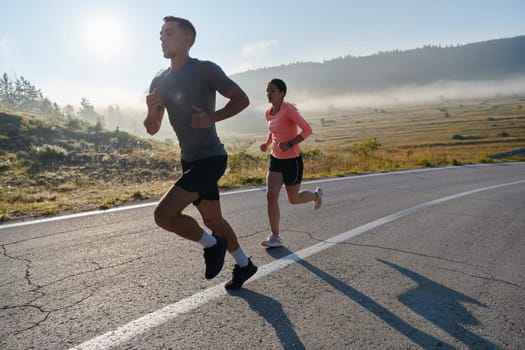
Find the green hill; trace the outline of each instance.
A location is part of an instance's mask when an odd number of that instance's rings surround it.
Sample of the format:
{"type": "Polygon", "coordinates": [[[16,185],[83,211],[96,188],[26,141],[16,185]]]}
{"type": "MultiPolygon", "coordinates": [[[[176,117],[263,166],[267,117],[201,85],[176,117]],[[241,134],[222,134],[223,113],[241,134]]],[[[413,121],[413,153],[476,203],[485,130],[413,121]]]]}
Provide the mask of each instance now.
{"type": "Polygon", "coordinates": [[[37,214],[51,214],[65,210],[80,210],[97,207],[103,208],[132,199],[141,199],[159,194],[159,190],[155,190],[150,186],[134,186],[138,183],[156,183],[170,178],[172,182],[175,175],[173,170],[178,159],[178,149],[173,145],[142,139],[125,132],[104,130],[98,125],[94,125],[72,118],[61,121],[45,119],[35,115],[11,113],[3,111],[0,115],[0,215],[3,219],[27,215],[27,211],[37,214]],[[74,208],[79,199],[67,198],[71,196],[84,196],[82,208],[74,208]],[[126,189],[127,185],[134,188],[126,189]]]}
{"type": "Polygon", "coordinates": [[[444,81],[466,82],[489,81],[498,81],[518,76],[525,77],[525,35],[519,37],[498,39],[449,47],[427,46],[410,50],[383,52],[372,55],[360,57],[348,56],[327,60],[321,63],[311,62],[302,62],[254,70],[236,74],[231,77],[241,85],[254,100],[264,99],[263,89],[271,78],[278,77],[284,78],[297,94],[302,92],[319,97],[352,93],[368,93],[408,86],[421,86],[444,81]]]}

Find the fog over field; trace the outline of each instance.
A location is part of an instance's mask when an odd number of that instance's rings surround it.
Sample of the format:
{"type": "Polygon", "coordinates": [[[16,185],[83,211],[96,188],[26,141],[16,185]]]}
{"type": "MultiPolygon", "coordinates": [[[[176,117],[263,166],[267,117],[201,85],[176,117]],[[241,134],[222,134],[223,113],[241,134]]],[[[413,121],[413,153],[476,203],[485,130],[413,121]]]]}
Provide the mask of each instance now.
{"type": "MultiPolygon", "coordinates": [[[[374,92],[352,93],[324,96],[320,97],[314,92],[310,92],[305,86],[300,93],[289,91],[286,100],[295,104],[301,112],[319,117],[352,111],[359,109],[379,109],[399,105],[416,105],[433,104],[450,100],[467,100],[490,99],[501,97],[525,97],[525,76],[519,76],[500,80],[470,81],[438,81],[434,83],[425,85],[407,85],[374,92]]],[[[255,96],[250,95],[251,105],[239,115],[217,124],[218,132],[237,135],[240,137],[254,134],[263,135],[267,132],[264,113],[270,106],[266,99],[264,88],[261,93],[255,96]]],[[[118,127],[123,130],[142,136],[150,136],[145,133],[142,122],[146,112],[145,104],[142,108],[138,107],[130,108],[121,107],[119,117],[108,115],[107,110],[102,109],[98,111],[106,117],[106,127],[110,129],[118,127]]],[[[175,136],[166,116],[161,131],[153,138],[175,140],[175,136]]],[[[217,100],[217,108],[221,107],[226,102],[220,95],[217,100]]]]}
{"type": "Polygon", "coordinates": [[[500,80],[468,82],[460,81],[439,81],[431,84],[418,86],[414,85],[410,85],[387,89],[375,92],[345,94],[318,98],[314,95],[309,96],[305,94],[294,96],[291,93],[289,98],[296,102],[299,108],[306,111],[328,111],[335,108],[341,110],[352,109],[360,107],[367,108],[381,107],[385,105],[408,104],[419,104],[432,103],[450,99],[456,99],[461,100],[491,98],[502,96],[525,96],[525,76],[500,80]]]}

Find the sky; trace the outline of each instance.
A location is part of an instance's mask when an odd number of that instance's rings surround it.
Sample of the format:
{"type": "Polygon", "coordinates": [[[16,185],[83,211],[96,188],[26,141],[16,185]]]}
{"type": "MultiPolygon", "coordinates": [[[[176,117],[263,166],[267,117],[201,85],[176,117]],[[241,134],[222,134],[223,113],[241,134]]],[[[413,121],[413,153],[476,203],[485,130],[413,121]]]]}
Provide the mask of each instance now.
{"type": "Polygon", "coordinates": [[[97,107],[116,105],[123,107],[144,106],[144,97],[152,79],[158,71],[169,66],[169,61],[163,58],[160,45],[159,32],[165,15],[184,17],[192,21],[197,31],[196,41],[190,52],[191,57],[217,62],[229,76],[243,71],[298,62],[321,62],[344,56],[366,56],[383,51],[415,49],[427,45],[448,46],[525,35],[525,0],[241,0],[186,0],[150,0],[146,1],[128,0],[116,1],[1,0],[0,5],[0,74],[7,73],[11,79],[22,76],[42,91],[43,95],[62,107],[68,104],[78,106],[84,97],[97,107]]]}

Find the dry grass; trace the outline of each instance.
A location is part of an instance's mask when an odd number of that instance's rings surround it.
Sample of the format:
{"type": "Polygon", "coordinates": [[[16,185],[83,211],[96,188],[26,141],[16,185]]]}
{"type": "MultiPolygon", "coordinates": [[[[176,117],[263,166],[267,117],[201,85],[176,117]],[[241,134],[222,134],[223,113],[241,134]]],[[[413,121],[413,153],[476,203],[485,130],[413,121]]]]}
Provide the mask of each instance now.
{"type": "Polygon", "coordinates": [[[489,155],[525,147],[525,141],[525,99],[515,98],[469,101],[449,101],[427,106],[396,106],[386,107],[379,111],[354,111],[344,114],[320,118],[315,115],[308,116],[315,130],[314,143],[310,142],[308,146],[326,149],[339,149],[343,150],[352,144],[361,143],[374,137],[381,146],[382,154],[376,152],[375,156],[383,160],[387,159],[401,167],[417,165],[420,160],[428,159],[431,164],[438,165],[443,162],[449,164],[456,162],[463,163],[474,163],[487,160],[489,155]]]}

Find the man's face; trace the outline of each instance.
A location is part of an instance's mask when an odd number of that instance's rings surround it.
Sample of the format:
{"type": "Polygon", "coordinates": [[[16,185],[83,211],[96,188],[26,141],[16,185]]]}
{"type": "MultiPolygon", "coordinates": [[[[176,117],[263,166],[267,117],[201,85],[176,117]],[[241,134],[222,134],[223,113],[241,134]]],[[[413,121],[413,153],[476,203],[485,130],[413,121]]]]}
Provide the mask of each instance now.
{"type": "Polygon", "coordinates": [[[173,58],[180,54],[189,52],[189,45],[191,38],[188,34],[179,28],[178,23],[173,21],[169,21],[164,24],[161,29],[160,33],[160,37],[162,49],[165,58],[173,58]]]}

